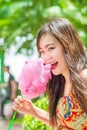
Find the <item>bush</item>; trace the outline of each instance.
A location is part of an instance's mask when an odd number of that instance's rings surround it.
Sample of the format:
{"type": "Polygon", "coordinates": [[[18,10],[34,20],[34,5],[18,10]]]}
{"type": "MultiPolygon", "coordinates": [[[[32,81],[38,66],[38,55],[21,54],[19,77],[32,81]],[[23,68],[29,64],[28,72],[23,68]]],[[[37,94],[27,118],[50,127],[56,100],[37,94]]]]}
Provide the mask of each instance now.
{"type": "MultiPolygon", "coordinates": [[[[40,121],[30,116],[26,115],[24,117],[22,127],[23,125],[24,130],[51,130],[51,128],[50,128],[44,124],[40,121]]],[[[35,101],[34,104],[38,107],[48,111],[47,107],[48,105],[48,101],[46,96],[43,97],[35,101]]]]}

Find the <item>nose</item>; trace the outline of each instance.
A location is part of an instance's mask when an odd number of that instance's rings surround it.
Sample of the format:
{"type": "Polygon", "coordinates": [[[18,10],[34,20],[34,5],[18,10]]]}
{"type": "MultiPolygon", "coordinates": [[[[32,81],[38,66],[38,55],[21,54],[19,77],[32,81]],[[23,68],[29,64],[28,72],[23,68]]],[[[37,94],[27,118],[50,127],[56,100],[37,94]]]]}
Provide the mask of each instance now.
{"type": "Polygon", "coordinates": [[[51,62],[52,60],[52,55],[48,53],[45,53],[43,57],[42,57],[45,63],[47,64],[51,62]]]}

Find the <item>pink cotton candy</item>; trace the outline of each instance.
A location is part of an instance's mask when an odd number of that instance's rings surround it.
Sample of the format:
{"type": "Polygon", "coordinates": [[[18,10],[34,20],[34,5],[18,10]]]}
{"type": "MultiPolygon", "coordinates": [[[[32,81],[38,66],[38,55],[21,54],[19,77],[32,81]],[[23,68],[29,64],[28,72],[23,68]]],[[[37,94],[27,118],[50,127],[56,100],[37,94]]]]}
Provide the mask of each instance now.
{"type": "Polygon", "coordinates": [[[19,88],[23,97],[27,99],[32,99],[37,97],[41,94],[45,92],[46,88],[46,84],[48,83],[49,79],[51,79],[51,74],[50,69],[51,71],[51,66],[50,64],[44,65],[44,63],[42,59],[41,58],[37,60],[32,60],[25,62],[25,64],[19,76],[19,81],[18,79],[19,84],[19,88]]]}

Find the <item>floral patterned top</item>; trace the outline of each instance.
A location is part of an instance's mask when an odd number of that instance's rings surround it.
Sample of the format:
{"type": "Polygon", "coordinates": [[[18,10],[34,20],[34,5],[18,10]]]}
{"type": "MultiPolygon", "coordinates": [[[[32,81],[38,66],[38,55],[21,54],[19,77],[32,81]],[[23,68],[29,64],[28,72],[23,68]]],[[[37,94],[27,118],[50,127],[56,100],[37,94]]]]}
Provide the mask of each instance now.
{"type": "Polygon", "coordinates": [[[65,96],[60,99],[58,104],[57,107],[56,111],[57,115],[57,119],[59,119],[56,121],[60,122],[60,126],[59,127],[54,129],[55,130],[87,130],[87,115],[81,108],[78,103],[78,102],[75,97],[74,98],[70,92],[68,96],[65,96]]]}

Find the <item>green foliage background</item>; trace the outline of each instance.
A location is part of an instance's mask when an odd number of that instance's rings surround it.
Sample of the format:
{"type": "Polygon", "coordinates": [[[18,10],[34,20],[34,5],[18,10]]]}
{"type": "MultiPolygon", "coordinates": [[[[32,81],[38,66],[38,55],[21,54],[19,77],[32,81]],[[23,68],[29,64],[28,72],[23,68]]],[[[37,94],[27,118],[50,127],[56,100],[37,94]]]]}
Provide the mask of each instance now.
{"type": "Polygon", "coordinates": [[[11,45],[14,44],[16,48],[16,53],[21,53],[28,56],[32,54],[34,50],[33,49],[34,44],[36,36],[37,36],[37,32],[40,26],[49,19],[50,19],[53,17],[64,17],[70,20],[74,26],[75,26],[78,31],[79,35],[80,35],[82,40],[87,47],[87,44],[87,4],[87,0],[0,0],[0,38],[3,38],[4,40],[4,48],[5,50],[10,48],[11,45]]]}
{"type": "MultiPolygon", "coordinates": [[[[39,27],[41,27],[41,25],[50,19],[56,17],[63,17],[68,19],[75,27],[78,31],[79,35],[86,46],[87,48],[87,0],[0,0],[0,44],[2,44],[1,41],[3,41],[3,47],[5,50],[5,51],[9,49],[12,46],[10,45],[15,45],[16,49],[16,54],[21,53],[25,55],[29,56],[33,53],[34,49],[33,49],[35,45],[35,41],[39,27]]],[[[49,130],[50,128],[45,125],[39,121],[38,121],[32,117],[25,115],[23,123],[23,126],[25,130],[49,130]]],[[[36,105],[41,108],[47,110],[47,99],[44,97],[35,102],[35,106],[36,105]]]]}

